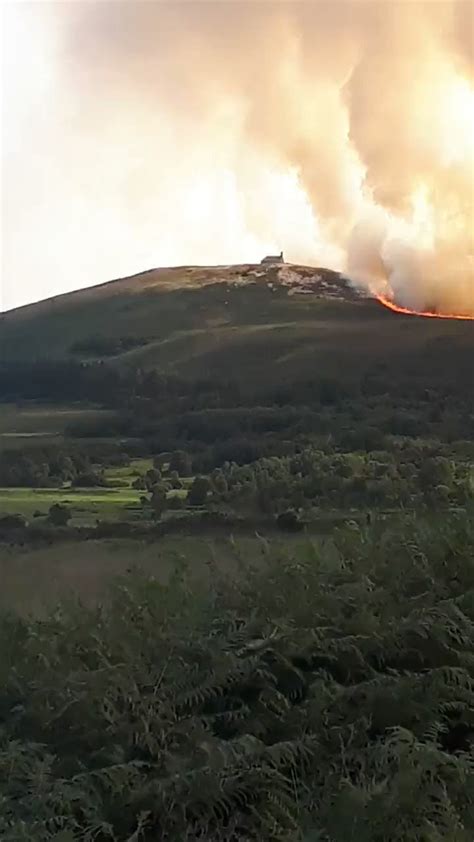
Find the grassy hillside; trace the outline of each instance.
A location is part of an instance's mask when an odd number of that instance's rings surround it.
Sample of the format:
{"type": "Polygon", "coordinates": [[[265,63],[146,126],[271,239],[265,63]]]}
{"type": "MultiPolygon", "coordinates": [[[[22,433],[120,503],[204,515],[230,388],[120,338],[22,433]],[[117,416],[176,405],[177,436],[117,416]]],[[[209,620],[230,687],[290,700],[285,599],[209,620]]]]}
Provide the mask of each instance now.
{"type": "Polygon", "coordinates": [[[315,368],[327,374],[381,360],[411,367],[414,354],[429,359],[432,370],[445,370],[458,354],[460,366],[466,366],[474,346],[474,324],[403,317],[387,311],[377,301],[358,296],[337,273],[302,267],[268,268],[240,266],[209,269],[187,268],[155,271],[59,297],[5,314],[0,318],[0,357],[2,361],[38,358],[108,359],[113,365],[152,368],[183,376],[234,376],[244,381],[279,381],[284,373],[290,376],[315,373],[315,368]]]}
{"type": "MultiPolygon", "coordinates": [[[[276,268],[269,267],[262,273],[254,267],[242,266],[198,270],[188,269],[158,270],[48,300],[4,314],[0,322],[0,345],[2,358],[18,358],[41,354],[66,355],[79,343],[98,336],[105,339],[135,338],[152,345],[189,332],[191,340],[195,332],[253,325],[260,326],[288,321],[287,288],[274,286],[278,281],[276,268]]],[[[292,320],[299,321],[313,315],[314,299],[309,303],[300,300],[292,309],[292,320]]]]}

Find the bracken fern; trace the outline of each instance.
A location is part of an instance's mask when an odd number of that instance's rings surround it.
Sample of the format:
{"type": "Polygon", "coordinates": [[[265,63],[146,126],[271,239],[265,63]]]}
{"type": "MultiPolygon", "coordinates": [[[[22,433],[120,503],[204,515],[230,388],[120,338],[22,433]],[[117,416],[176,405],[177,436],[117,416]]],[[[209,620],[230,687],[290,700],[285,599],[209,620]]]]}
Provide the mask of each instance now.
{"type": "Polygon", "coordinates": [[[166,587],[135,574],[116,583],[107,601],[94,610],[70,603],[43,621],[2,617],[0,716],[0,839],[5,842],[93,842],[279,840],[314,842],[471,842],[474,832],[474,534],[468,520],[457,517],[437,530],[410,520],[393,534],[342,529],[324,546],[305,544],[290,554],[268,547],[260,566],[241,561],[235,577],[221,576],[217,564],[210,580],[194,581],[181,566],[166,587]]]}

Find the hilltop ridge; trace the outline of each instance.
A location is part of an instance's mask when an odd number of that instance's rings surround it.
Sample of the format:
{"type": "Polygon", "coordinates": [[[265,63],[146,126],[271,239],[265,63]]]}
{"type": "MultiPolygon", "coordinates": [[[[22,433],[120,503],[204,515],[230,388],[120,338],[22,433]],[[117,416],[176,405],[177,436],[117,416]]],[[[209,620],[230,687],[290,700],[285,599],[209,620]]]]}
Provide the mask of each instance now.
{"type": "Polygon", "coordinates": [[[195,289],[218,283],[226,283],[239,286],[257,283],[280,285],[299,292],[311,292],[317,295],[353,300],[363,295],[343,274],[329,269],[288,263],[280,264],[256,264],[246,263],[209,266],[194,265],[156,268],[150,269],[83,288],[53,296],[6,311],[2,316],[12,317],[39,313],[59,303],[64,306],[89,299],[97,299],[119,294],[135,294],[151,290],[162,292],[180,289],[195,289]]]}
{"type": "Polygon", "coordinates": [[[121,357],[135,349],[135,357],[143,356],[145,347],[170,338],[173,333],[208,331],[219,329],[279,324],[315,318],[315,311],[344,304],[360,302],[363,298],[345,277],[330,270],[287,264],[279,265],[241,264],[214,267],[190,266],[155,269],[57,296],[4,313],[0,319],[0,353],[3,360],[50,356],[80,355],[82,347],[85,358],[105,355],[109,357],[121,357]],[[102,337],[95,354],[93,346],[96,337],[102,337]]]}
{"type": "Polygon", "coordinates": [[[25,361],[56,359],[82,361],[105,360],[113,366],[152,369],[187,377],[239,377],[256,383],[313,373],[316,368],[328,374],[347,370],[371,360],[374,364],[385,358],[408,359],[414,349],[432,355],[436,341],[441,365],[447,364],[454,343],[464,355],[471,352],[473,338],[472,325],[432,319],[413,319],[392,313],[373,298],[357,290],[344,275],[327,269],[289,264],[242,264],[216,267],[188,266],[151,270],[49,299],[3,314],[0,320],[0,359],[4,365],[25,361]]]}

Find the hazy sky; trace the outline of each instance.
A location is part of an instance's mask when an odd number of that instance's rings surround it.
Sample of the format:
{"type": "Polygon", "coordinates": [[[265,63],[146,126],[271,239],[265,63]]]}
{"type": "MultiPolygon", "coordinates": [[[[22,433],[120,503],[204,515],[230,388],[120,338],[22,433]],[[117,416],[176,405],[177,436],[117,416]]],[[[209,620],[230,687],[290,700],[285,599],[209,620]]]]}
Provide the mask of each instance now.
{"type": "Polygon", "coordinates": [[[390,286],[402,304],[436,306],[474,313],[474,94],[473,90],[474,6],[470,0],[340,0],[293,2],[230,0],[174,2],[40,2],[2,3],[2,309],[159,265],[258,261],[266,252],[283,249],[288,260],[346,269],[379,290],[390,286]]]}

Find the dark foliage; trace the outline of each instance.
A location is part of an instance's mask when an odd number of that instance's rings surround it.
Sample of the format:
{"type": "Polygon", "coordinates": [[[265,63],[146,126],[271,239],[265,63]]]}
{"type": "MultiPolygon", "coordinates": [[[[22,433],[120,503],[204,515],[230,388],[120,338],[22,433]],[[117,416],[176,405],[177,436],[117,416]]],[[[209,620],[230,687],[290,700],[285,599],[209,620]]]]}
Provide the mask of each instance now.
{"type": "Polygon", "coordinates": [[[4,842],[68,840],[223,840],[318,840],[345,842],[351,837],[371,842],[470,841],[474,835],[472,746],[474,737],[473,694],[474,601],[473,534],[469,520],[455,519],[440,530],[408,522],[389,535],[344,530],[324,548],[304,544],[294,556],[271,554],[257,568],[248,563],[234,578],[212,569],[210,579],[192,583],[180,570],[167,587],[136,577],[119,582],[110,600],[94,611],[70,606],[39,622],[3,616],[1,632],[0,835],[4,842]]]}
{"type": "Polygon", "coordinates": [[[73,343],[70,350],[72,354],[85,357],[105,357],[119,355],[135,348],[140,347],[148,343],[146,339],[134,336],[125,336],[114,338],[100,336],[95,336],[73,343]]]}
{"type": "Polygon", "coordinates": [[[66,526],[71,518],[71,512],[68,506],[57,503],[50,507],[48,517],[49,522],[54,526],[62,527],[66,526]]]}

